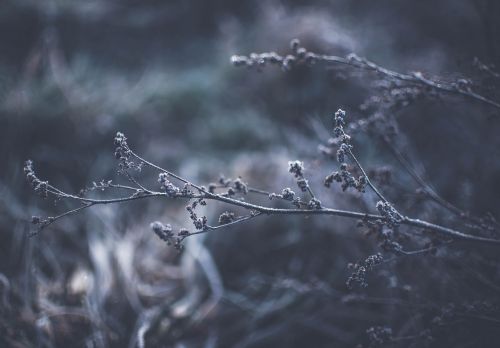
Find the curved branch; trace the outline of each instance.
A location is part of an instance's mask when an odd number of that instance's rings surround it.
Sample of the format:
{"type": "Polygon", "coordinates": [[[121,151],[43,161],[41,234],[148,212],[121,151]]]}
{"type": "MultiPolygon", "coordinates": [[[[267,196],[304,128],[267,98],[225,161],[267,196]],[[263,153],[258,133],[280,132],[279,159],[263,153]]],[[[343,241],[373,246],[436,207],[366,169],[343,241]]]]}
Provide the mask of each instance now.
{"type": "Polygon", "coordinates": [[[289,70],[294,64],[301,63],[312,64],[316,62],[322,62],[328,64],[342,64],[354,68],[368,71],[372,71],[389,78],[425,87],[431,88],[439,92],[450,94],[456,94],[485,104],[500,110],[500,103],[473,91],[467,83],[460,83],[465,80],[459,80],[456,82],[446,82],[433,80],[425,77],[421,72],[405,73],[400,73],[380,66],[373,62],[352,53],[344,57],[332,55],[319,54],[307,51],[304,47],[298,47],[298,41],[292,40],[296,42],[296,47],[292,47],[293,53],[286,56],[282,56],[274,52],[267,52],[258,54],[253,53],[249,56],[242,56],[236,55],[231,57],[231,60],[235,66],[246,66],[252,68],[259,68],[269,63],[280,66],[285,70],[289,70]]]}
{"type": "MultiPolygon", "coordinates": [[[[150,197],[181,198],[189,200],[193,199],[204,200],[213,200],[249,210],[251,214],[220,226],[214,227],[206,224],[206,219],[199,227],[195,224],[198,230],[197,232],[181,234],[187,236],[217,229],[245,221],[260,215],[328,215],[373,221],[383,221],[385,216],[318,206],[313,209],[287,208],[274,208],[256,204],[233,198],[226,195],[209,192],[202,186],[193,184],[176,174],[152,163],[144,159],[130,150],[123,134],[119,133],[121,141],[120,145],[141,162],[156,169],[162,173],[166,173],[171,176],[186,184],[184,190],[178,190],[173,193],[168,191],[160,192],[144,191],[136,180],[131,181],[140,187],[136,189],[121,185],[116,185],[108,187],[132,189],[133,193],[129,196],[107,199],[99,199],[82,197],[66,193],[45,181],[41,181],[36,175],[31,161],[26,161],[25,172],[29,182],[33,185],[35,191],[45,197],[50,194],[59,199],[66,198],[81,202],[83,206],[69,210],[55,217],[50,217],[44,220],[34,216],[32,222],[38,225],[40,230],[61,218],[78,212],[95,205],[120,203],[150,197]],[[189,190],[190,185],[199,191],[198,195],[189,190]]],[[[421,228],[457,239],[500,245],[500,240],[467,234],[457,230],[420,220],[400,215],[399,224],[421,228]]],[[[195,205],[188,207],[194,217],[193,221],[197,219],[193,212],[195,205]]],[[[360,168],[361,166],[350,150],[349,152],[360,168]]],[[[254,190],[259,193],[266,192],[261,190],[254,190]]],[[[130,182],[131,177],[127,176],[130,182]]]]}

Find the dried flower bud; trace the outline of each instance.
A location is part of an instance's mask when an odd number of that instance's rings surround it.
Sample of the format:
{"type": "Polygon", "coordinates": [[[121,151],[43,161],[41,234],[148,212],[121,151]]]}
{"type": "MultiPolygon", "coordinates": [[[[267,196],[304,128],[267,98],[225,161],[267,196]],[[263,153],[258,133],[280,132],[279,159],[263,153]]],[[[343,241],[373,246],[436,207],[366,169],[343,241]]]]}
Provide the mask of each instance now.
{"type": "Polygon", "coordinates": [[[285,71],[291,70],[291,69],[295,63],[296,59],[295,57],[291,55],[288,55],[284,58],[282,66],[285,71]]]}
{"type": "Polygon", "coordinates": [[[307,52],[305,55],[305,60],[306,64],[311,65],[315,64],[318,58],[317,57],[314,53],[311,52],[307,52]]]}
{"type": "Polygon", "coordinates": [[[172,228],[170,224],[165,225],[158,221],[156,221],[152,223],[151,222],[150,226],[153,231],[158,237],[164,241],[169,245],[171,245],[173,236],[172,228]]]}
{"type": "Polygon", "coordinates": [[[218,186],[214,183],[210,183],[208,187],[208,192],[213,194],[214,192],[215,194],[215,191],[217,187],[218,186]]]}
{"type": "Polygon", "coordinates": [[[366,282],[366,278],[367,272],[377,265],[383,262],[383,258],[382,254],[378,253],[366,258],[363,262],[354,264],[349,264],[349,268],[355,270],[349,277],[346,282],[347,288],[352,289],[354,283],[358,284],[362,287],[367,287],[368,283],[366,282]]]}
{"type": "MultiPolygon", "coordinates": [[[[161,189],[165,191],[166,194],[170,197],[174,197],[182,191],[176,186],[168,180],[168,174],[166,173],[160,173],[158,177],[158,181],[160,184],[161,189]]],[[[184,188],[184,193],[188,193],[185,191],[188,191],[186,185],[184,188]]]]}
{"type": "Polygon", "coordinates": [[[390,227],[396,226],[400,224],[401,222],[401,217],[399,213],[390,203],[381,201],[376,202],[376,207],[380,214],[384,219],[384,222],[390,227]]]}
{"type": "Polygon", "coordinates": [[[222,225],[230,223],[234,221],[235,220],[235,216],[233,212],[226,211],[219,216],[219,224],[222,225]]]}
{"type": "Polygon", "coordinates": [[[344,134],[343,127],[341,126],[336,126],[334,129],[334,135],[337,137],[339,137],[343,135],[344,134]]]}
{"type": "Polygon", "coordinates": [[[123,133],[119,132],[117,132],[115,136],[114,141],[115,146],[123,146],[126,142],[126,138],[123,133]]]}
{"type": "Polygon", "coordinates": [[[295,192],[293,191],[289,188],[284,188],[286,189],[283,189],[281,194],[283,199],[288,200],[293,200],[295,196],[295,192]]]}
{"type": "Polygon", "coordinates": [[[49,186],[47,181],[41,181],[36,175],[34,171],[33,164],[32,160],[27,160],[23,169],[24,172],[26,176],[27,181],[30,183],[33,188],[35,192],[43,198],[47,198],[49,191],[48,193],[48,188],[49,186]]]}
{"type": "Polygon", "coordinates": [[[341,149],[338,149],[336,153],[337,157],[337,161],[340,163],[344,163],[345,161],[345,151],[340,148],[341,149]]]}
{"type": "Polygon", "coordinates": [[[328,188],[330,188],[330,187],[334,180],[334,176],[335,175],[331,174],[327,176],[326,176],[324,180],[324,186],[328,188]]]}
{"type": "Polygon", "coordinates": [[[191,234],[190,233],[187,229],[183,228],[181,228],[178,233],[177,235],[180,237],[186,238],[187,237],[191,234]]]}
{"type": "Polygon", "coordinates": [[[246,183],[240,178],[242,177],[238,177],[235,181],[234,179],[233,188],[238,192],[242,192],[240,193],[247,194],[248,192],[248,187],[246,183]]]}
{"type": "Polygon", "coordinates": [[[245,57],[241,56],[234,55],[232,56],[231,57],[231,63],[236,67],[242,66],[247,64],[247,60],[245,57]]]}
{"type": "Polygon", "coordinates": [[[127,143],[127,139],[123,133],[117,132],[114,139],[114,143],[116,146],[114,156],[115,154],[115,158],[119,160],[119,168],[123,171],[127,169],[132,168],[140,169],[140,165],[135,165],[131,160],[130,162],[131,151],[127,143]]]}
{"type": "Polygon", "coordinates": [[[287,164],[289,164],[289,172],[293,174],[297,178],[303,177],[303,173],[304,167],[303,162],[297,160],[295,161],[291,161],[287,164]]]}
{"type": "Polygon", "coordinates": [[[365,192],[365,190],[367,183],[367,178],[364,176],[360,176],[356,182],[355,183],[355,188],[360,192],[365,192]]]}
{"type": "Polygon", "coordinates": [[[321,203],[318,199],[314,198],[312,198],[308,203],[307,207],[309,208],[307,209],[320,209],[322,208],[321,203]]]}
{"type": "Polygon", "coordinates": [[[371,327],[366,331],[368,338],[370,342],[370,346],[377,347],[381,347],[386,346],[391,344],[393,339],[392,334],[392,329],[388,327],[377,326],[371,327]]]}
{"type": "Polygon", "coordinates": [[[296,50],[296,54],[300,59],[304,58],[307,52],[307,50],[305,48],[301,47],[296,50]]]}
{"type": "Polygon", "coordinates": [[[337,109],[339,110],[335,113],[334,118],[336,127],[340,127],[346,124],[344,119],[346,115],[346,113],[344,110],[340,109],[337,109]]]}

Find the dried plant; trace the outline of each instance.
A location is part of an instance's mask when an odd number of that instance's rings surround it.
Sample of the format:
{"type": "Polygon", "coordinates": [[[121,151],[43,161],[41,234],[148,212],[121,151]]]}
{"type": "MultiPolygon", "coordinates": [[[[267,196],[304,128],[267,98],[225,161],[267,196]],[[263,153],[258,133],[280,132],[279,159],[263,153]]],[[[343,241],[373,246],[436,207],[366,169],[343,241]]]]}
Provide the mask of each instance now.
{"type": "MultiPolygon", "coordinates": [[[[467,78],[454,81],[424,77],[422,73],[403,74],[389,70],[354,54],[342,57],[313,53],[301,46],[299,40],[291,40],[291,54],[283,56],[273,52],[231,57],[233,65],[261,70],[268,65],[278,66],[287,72],[299,66],[311,66],[315,64],[341,65],[358,70],[376,73],[385,83],[384,88],[385,98],[373,97],[364,102],[363,108],[373,110],[366,119],[350,120],[347,111],[339,109],[330,117],[331,137],[318,147],[321,154],[337,162],[334,168],[320,174],[324,179],[322,183],[313,182],[307,161],[295,160],[283,164],[282,168],[294,177],[298,189],[282,186],[270,191],[255,187],[240,177],[233,180],[223,177],[206,184],[196,183],[144,158],[133,150],[124,134],[118,131],[114,140],[119,180],[100,180],[74,194],[66,192],[37,175],[32,160],[25,163],[24,172],[35,193],[46,199],[74,201],[75,207],[51,217],[33,216],[34,236],[62,218],[82,211],[93,206],[120,203],[156,197],[162,200],[182,200],[186,202],[186,212],[193,225],[191,229],[158,221],[150,223],[151,230],[163,241],[181,251],[186,238],[234,226],[259,217],[278,215],[285,219],[289,216],[333,216],[357,220],[357,226],[365,230],[367,236],[374,236],[380,251],[348,265],[352,272],[345,283],[350,291],[358,284],[361,289],[368,285],[368,273],[383,265],[405,256],[433,254],[452,244],[457,250],[474,242],[495,247],[500,246],[499,226],[492,215],[475,216],[443,198],[423,177],[398,147],[398,139],[405,138],[391,112],[399,108],[403,108],[421,97],[433,98],[439,95],[457,95],[499,110],[500,104],[485,94],[467,78]],[[363,154],[356,151],[355,138],[362,131],[373,132],[387,145],[390,153],[419,187],[418,194],[439,205],[445,217],[450,213],[457,218],[447,225],[415,216],[408,216],[392,194],[387,194],[384,189],[388,185],[378,185],[387,174],[385,169],[367,170],[363,164],[363,154]],[[369,203],[367,210],[341,210],[319,200],[318,187],[330,195],[337,184],[341,188],[338,194],[363,199],[369,203]],[[223,205],[222,212],[214,221],[200,212],[199,207],[217,203],[223,205]],[[155,172],[158,181],[145,182],[141,174],[145,171],[155,172]],[[269,204],[259,203],[258,196],[268,197],[269,204]]],[[[396,337],[391,328],[386,326],[374,326],[366,330],[370,347],[391,345],[400,342],[431,339],[431,331],[455,312],[451,310],[438,317],[432,327],[414,335],[396,337]]],[[[480,70],[496,77],[494,70],[482,63],[476,62],[480,70]]],[[[344,301],[369,303],[370,299],[354,295],[344,301]]],[[[306,293],[312,290],[303,285],[300,290],[306,293]]]]}
{"type": "MultiPolygon", "coordinates": [[[[457,239],[494,244],[500,244],[500,240],[469,234],[461,231],[402,215],[395,209],[372,183],[352,150],[352,146],[349,142],[350,137],[342,131],[346,111],[339,110],[334,114],[335,131],[343,139],[337,152],[341,170],[327,176],[325,180],[325,186],[329,187],[333,180],[341,182],[343,190],[352,187],[362,192],[367,184],[380,199],[375,206],[380,215],[367,212],[346,211],[323,206],[315,197],[305,177],[304,163],[297,161],[289,162],[289,172],[295,176],[299,189],[309,195],[309,201],[303,197],[296,197],[295,193],[288,188],[284,188],[281,195],[250,187],[240,178],[233,181],[221,179],[219,185],[209,183],[208,187],[192,183],[187,179],[148,161],[131,150],[124,134],[118,132],[115,137],[115,156],[118,161],[118,172],[126,178],[128,185],[116,184],[111,180],[103,180],[75,194],[66,193],[46,181],[41,180],[34,171],[33,162],[29,159],[25,164],[24,171],[27,179],[37,194],[44,198],[52,197],[57,200],[65,199],[77,201],[80,206],[52,217],[33,216],[32,222],[37,228],[35,234],[60,219],[96,205],[119,203],[153,197],[161,197],[167,199],[185,199],[191,203],[186,207],[195,228],[192,232],[182,229],[176,234],[174,245],[180,248],[183,240],[190,236],[211,231],[230,226],[264,215],[332,215],[358,219],[368,222],[373,222],[392,227],[404,225],[434,232],[446,238],[457,239]],[[220,226],[209,225],[206,216],[199,218],[195,212],[198,205],[206,205],[211,200],[246,209],[247,215],[235,217],[226,213],[219,218],[220,226]],[[292,208],[277,208],[255,204],[238,198],[252,193],[268,195],[270,199],[280,199],[291,202],[292,208]],[[149,167],[158,172],[159,190],[150,189],[136,179],[130,171],[141,171],[145,167],[149,167]],[[86,197],[90,191],[126,191],[130,194],[106,199],[86,197]],[[350,157],[363,174],[356,180],[347,168],[346,156],[350,157]],[[224,192],[217,193],[217,189],[224,192]]],[[[169,234],[157,232],[164,229],[159,223],[153,223],[152,227],[155,232],[168,242],[173,242],[174,235],[169,228],[169,234]]]]}

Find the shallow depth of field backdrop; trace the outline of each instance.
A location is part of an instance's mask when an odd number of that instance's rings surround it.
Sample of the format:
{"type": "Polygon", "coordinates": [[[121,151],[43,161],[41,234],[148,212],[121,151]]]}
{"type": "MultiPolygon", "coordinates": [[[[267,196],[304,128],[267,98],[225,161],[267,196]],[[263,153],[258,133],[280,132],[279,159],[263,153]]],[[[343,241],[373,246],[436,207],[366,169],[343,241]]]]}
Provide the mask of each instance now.
{"type": "MultiPolygon", "coordinates": [[[[353,52],[393,71],[417,72],[450,80],[478,77],[485,95],[495,100],[498,74],[478,69],[479,61],[500,72],[500,4],[495,0],[421,1],[318,1],[2,0],[0,4],[0,347],[354,347],[396,346],[401,347],[500,347],[500,248],[459,241],[436,251],[390,261],[367,273],[368,287],[347,288],[346,281],[353,271],[347,267],[379,252],[391,259],[354,220],[331,216],[285,216],[263,217],[219,231],[188,238],[182,253],[166,245],[150,230],[150,222],[158,220],[179,227],[193,227],[182,200],[151,199],[118,205],[97,206],[57,222],[30,239],[31,215],[54,215],[68,208],[65,201],[44,200],[33,193],[23,174],[23,161],[32,159],[40,176],[72,193],[101,179],[124,180],[117,177],[113,138],[117,131],[124,132],[137,153],[202,185],[218,180],[219,176],[241,177],[251,186],[278,193],[286,186],[298,191],[293,176],[288,173],[288,160],[304,160],[310,182],[327,206],[376,213],[374,195],[325,188],[321,182],[339,164],[321,152],[332,135],[333,115],[338,108],[346,109],[348,123],[371,115],[366,103],[379,87],[377,74],[319,64],[286,71],[268,65],[260,71],[232,66],[231,55],[274,51],[288,55],[290,39],[297,38],[310,51],[343,56],[353,52]]],[[[402,107],[391,108],[401,134],[400,149],[426,181],[450,203],[479,216],[500,217],[500,110],[458,95],[423,98],[402,107]]],[[[369,130],[356,133],[356,153],[384,192],[405,214],[457,228],[453,215],[418,194],[418,186],[391,153],[391,149],[369,130]]],[[[203,213],[214,222],[228,208],[220,204],[210,204],[203,213]]],[[[158,185],[154,174],[143,178],[152,186],[158,185]]],[[[277,204],[264,197],[262,204],[277,204]]]]}

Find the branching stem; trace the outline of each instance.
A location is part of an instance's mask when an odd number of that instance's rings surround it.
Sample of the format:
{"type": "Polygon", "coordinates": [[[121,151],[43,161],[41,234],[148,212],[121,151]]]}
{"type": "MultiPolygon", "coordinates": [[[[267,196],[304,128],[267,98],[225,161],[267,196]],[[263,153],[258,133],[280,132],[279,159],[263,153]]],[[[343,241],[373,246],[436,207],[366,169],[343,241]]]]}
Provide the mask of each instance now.
{"type": "MultiPolygon", "coordinates": [[[[244,208],[254,213],[248,216],[220,226],[208,226],[208,230],[215,230],[248,220],[261,215],[304,215],[308,216],[319,215],[325,215],[338,216],[356,219],[363,219],[372,221],[384,219],[380,215],[323,207],[318,209],[280,208],[275,208],[251,203],[219,194],[211,193],[200,186],[192,184],[185,179],[175,174],[145,160],[134,153],[135,157],[144,163],[162,172],[166,172],[171,176],[198,189],[201,194],[186,194],[180,193],[173,196],[163,192],[145,192],[141,189],[136,189],[132,195],[124,197],[105,199],[97,199],[78,196],[66,193],[49,184],[48,186],[51,194],[55,195],[60,198],[66,198],[82,202],[84,205],[48,219],[41,227],[46,227],[61,218],[78,212],[95,205],[112,204],[153,197],[160,197],[174,199],[179,198],[188,199],[202,199],[218,201],[232,206],[244,208]]],[[[423,229],[456,239],[500,245],[500,240],[467,234],[453,229],[428,222],[403,216],[401,222],[402,225],[415,227],[423,229]]],[[[132,189],[132,188],[117,184],[116,188],[121,188],[132,189]]],[[[189,234],[191,235],[207,231],[199,231],[189,234]]]]}

